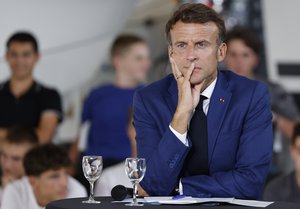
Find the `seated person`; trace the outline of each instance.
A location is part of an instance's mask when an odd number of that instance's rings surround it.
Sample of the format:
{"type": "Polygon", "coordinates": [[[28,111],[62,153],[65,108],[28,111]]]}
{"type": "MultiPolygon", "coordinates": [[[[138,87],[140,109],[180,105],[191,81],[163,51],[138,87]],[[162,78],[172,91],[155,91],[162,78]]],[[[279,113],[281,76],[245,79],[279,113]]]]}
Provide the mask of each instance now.
{"type": "Polygon", "coordinates": [[[3,142],[2,146],[1,163],[0,165],[2,173],[1,177],[0,196],[0,203],[2,196],[2,191],[7,184],[15,180],[19,179],[25,175],[23,164],[23,159],[25,155],[30,149],[38,144],[38,139],[36,134],[33,129],[25,127],[20,126],[16,126],[9,129],[7,134],[3,142]]]}
{"type": "Polygon", "coordinates": [[[34,68],[40,58],[38,43],[35,37],[31,34],[27,32],[17,32],[9,38],[6,45],[6,59],[11,71],[11,77],[6,81],[0,84],[0,144],[5,135],[7,128],[16,125],[25,125],[35,128],[40,143],[49,143],[55,134],[58,124],[62,119],[62,108],[60,95],[55,89],[44,86],[34,78],[34,68]]]}
{"type": "Polygon", "coordinates": [[[49,144],[38,146],[30,150],[26,155],[24,159],[24,165],[26,176],[8,185],[4,190],[1,208],[4,209],[40,209],[45,207],[50,202],[59,199],[77,197],[83,197],[87,196],[85,188],[78,182],[67,174],[67,169],[70,164],[70,161],[66,152],[61,148],[55,145],[49,144]]]}
{"type": "Polygon", "coordinates": [[[283,175],[276,178],[269,183],[266,188],[264,192],[264,198],[265,200],[274,201],[282,201],[295,202],[300,203],[300,123],[296,123],[290,147],[290,151],[291,157],[294,163],[295,169],[295,170],[287,175],[283,175]]]}
{"type": "MultiPolygon", "coordinates": [[[[132,106],[133,96],[136,90],[140,88],[142,84],[145,80],[150,67],[150,58],[148,44],[141,38],[134,35],[119,35],[114,41],[111,47],[111,61],[115,72],[113,82],[98,87],[92,90],[86,100],[83,107],[81,122],[81,127],[89,127],[83,128],[87,134],[87,140],[77,140],[72,147],[70,157],[74,161],[78,160],[79,151],[83,151],[83,155],[101,155],[103,158],[103,169],[123,161],[127,158],[131,156],[131,145],[126,130],[129,109],[132,106]],[[78,144],[84,144],[84,150],[78,150],[78,144]]],[[[77,173],[76,178],[88,186],[87,182],[83,176],[81,165],[77,169],[77,173]]]]}
{"type": "Polygon", "coordinates": [[[152,195],[167,196],[176,192],[195,197],[232,197],[246,199],[260,199],[268,171],[272,156],[272,116],[268,91],[266,86],[261,82],[245,78],[227,70],[218,70],[218,63],[225,59],[227,47],[224,41],[226,31],[223,19],[212,9],[202,4],[183,4],[173,14],[166,25],[166,35],[168,43],[169,57],[173,73],[158,81],[136,92],[133,105],[138,157],[146,158],[147,164],[147,171],[140,184],[139,195],[152,195]]]}

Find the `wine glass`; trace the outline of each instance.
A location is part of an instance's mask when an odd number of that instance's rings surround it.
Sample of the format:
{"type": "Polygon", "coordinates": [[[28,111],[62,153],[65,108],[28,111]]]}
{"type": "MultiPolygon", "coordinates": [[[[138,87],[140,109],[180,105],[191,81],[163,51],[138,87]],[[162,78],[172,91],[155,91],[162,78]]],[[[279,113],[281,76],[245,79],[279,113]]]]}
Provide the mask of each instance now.
{"type": "Polygon", "coordinates": [[[82,167],[85,178],[89,181],[90,185],[90,195],[88,200],[84,201],[81,202],[86,203],[100,203],[100,201],[98,201],[94,200],[94,184],[96,180],[98,180],[101,174],[103,165],[102,158],[102,156],[83,156],[82,163],[82,167]]]}
{"type": "Polygon", "coordinates": [[[143,178],[145,174],[146,170],[146,160],[143,158],[126,158],[125,165],[125,171],[128,177],[132,183],[133,185],[133,201],[130,203],[126,204],[126,206],[143,206],[143,204],[142,203],[138,203],[137,200],[136,195],[137,197],[137,188],[138,184],[143,178]]]}

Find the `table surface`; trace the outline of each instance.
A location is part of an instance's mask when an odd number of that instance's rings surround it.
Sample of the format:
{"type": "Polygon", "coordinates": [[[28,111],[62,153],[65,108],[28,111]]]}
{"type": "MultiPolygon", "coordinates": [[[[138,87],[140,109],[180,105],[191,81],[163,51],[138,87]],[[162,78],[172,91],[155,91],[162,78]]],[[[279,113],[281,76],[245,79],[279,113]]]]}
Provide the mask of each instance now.
{"type": "MultiPolygon", "coordinates": [[[[94,199],[102,201],[101,202],[100,204],[86,204],[82,203],[83,200],[87,200],[87,198],[76,198],[60,200],[49,203],[46,207],[46,209],[122,209],[127,208],[125,209],[133,208],[131,207],[125,206],[124,203],[111,203],[112,199],[111,197],[97,197],[94,199]]],[[[146,209],[154,209],[158,208],[171,209],[177,208],[184,209],[195,209],[195,207],[199,207],[202,209],[212,209],[212,206],[209,206],[201,204],[194,204],[192,205],[144,205],[143,207],[139,207],[137,208],[146,209]]],[[[300,204],[284,202],[276,202],[265,208],[270,209],[300,209],[300,204]]],[[[222,205],[214,206],[218,209],[223,209],[223,208],[227,209],[231,208],[236,209],[258,208],[256,207],[248,207],[235,205],[231,205],[227,204],[228,205],[222,205]]]]}

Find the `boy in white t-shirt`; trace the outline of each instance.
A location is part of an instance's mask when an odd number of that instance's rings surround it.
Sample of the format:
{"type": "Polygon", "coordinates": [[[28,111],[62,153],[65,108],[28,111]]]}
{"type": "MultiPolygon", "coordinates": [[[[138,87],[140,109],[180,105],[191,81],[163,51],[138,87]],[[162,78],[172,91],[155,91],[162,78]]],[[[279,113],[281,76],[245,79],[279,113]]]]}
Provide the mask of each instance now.
{"type": "Polygon", "coordinates": [[[0,203],[2,198],[4,188],[10,183],[14,181],[22,178],[25,174],[23,163],[24,156],[30,149],[38,145],[38,138],[35,132],[32,128],[21,126],[16,126],[9,129],[7,134],[1,144],[0,166],[2,173],[0,179],[0,203]]]}
{"type": "Polygon", "coordinates": [[[49,202],[60,199],[76,197],[83,197],[87,196],[85,188],[78,182],[67,174],[67,169],[70,164],[70,161],[66,152],[61,148],[51,144],[46,145],[42,145],[34,148],[26,154],[24,161],[24,167],[27,176],[10,184],[5,188],[3,196],[1,208],[4,209],[40,209],[45,207],[49,202]]]}

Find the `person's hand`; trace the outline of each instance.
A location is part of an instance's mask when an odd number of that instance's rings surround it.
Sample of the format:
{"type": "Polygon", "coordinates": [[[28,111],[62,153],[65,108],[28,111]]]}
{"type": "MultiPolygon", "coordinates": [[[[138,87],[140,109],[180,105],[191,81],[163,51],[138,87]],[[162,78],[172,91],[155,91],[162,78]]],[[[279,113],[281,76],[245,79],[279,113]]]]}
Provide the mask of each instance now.
{"type": "Polygon", "coordinates": [[[137,188],[138,192],[138,196],[141,197],[145,197],[149,196],[145,190],[144,190],[139,184],[137,188]]]}
{"type": "Polygon", "coordinates": [[[182,134],[186,132],[188,124],[194,109],[195,109],[198,104],[200,99],[200,95],[202,87],[203,87],[204,81],[197,85],[191,85],[190,80],[195,64],[193,63],[192,62],[189,68],[184,74],[179,70],[177,65],[174,59],[170,56],[170,61],[172,68],[173,74],[177,82],[178,92],[178,103],[177,108],[172,120],[171,125],[173,129],[182,134]]]}

